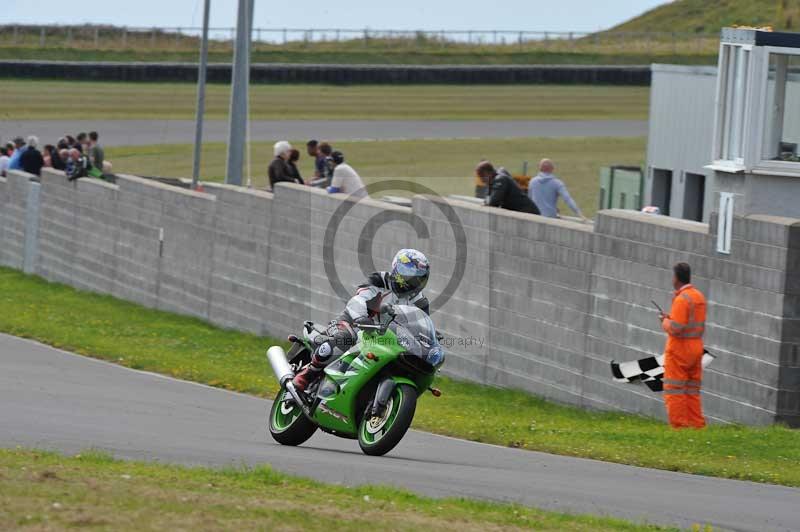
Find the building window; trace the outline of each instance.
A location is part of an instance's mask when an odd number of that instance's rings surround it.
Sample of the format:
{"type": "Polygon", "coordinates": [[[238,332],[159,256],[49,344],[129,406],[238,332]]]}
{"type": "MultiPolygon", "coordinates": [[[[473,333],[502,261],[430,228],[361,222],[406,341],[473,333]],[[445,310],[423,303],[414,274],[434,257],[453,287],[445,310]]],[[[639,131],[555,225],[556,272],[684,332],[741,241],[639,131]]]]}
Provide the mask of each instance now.
{"type": "Polygon", "coordinates": [[[747,109],[750,73],[751,51],[749,46],[726,44],[721,46],[719,66],[720,73],[718,98],[718,121],[715,156],[715,160],[735,165],[743,165],[745,150],[746,113],[747,109]]]}
{"type": "Polygon", "coordinates": [[[764,117],[764,140],[762,154],[762,159],[769,161],[800,162],[798,147],[800,143],[800,56],[791,54],[779,53],[769,53],[766,93],[766,103],[764,117]]]}

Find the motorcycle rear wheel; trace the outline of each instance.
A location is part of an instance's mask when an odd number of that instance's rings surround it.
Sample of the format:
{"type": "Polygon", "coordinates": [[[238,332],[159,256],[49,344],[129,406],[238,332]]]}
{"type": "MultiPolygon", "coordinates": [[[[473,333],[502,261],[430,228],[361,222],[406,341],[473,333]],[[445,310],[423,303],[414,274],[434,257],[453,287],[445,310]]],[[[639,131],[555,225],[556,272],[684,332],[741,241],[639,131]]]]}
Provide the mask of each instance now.
{"type": "Polygon", "coordinates": [[[359,424],[358,437],[359,446],[366,455],[381,456],[392,450],[402,439],[409,428],[414,417],[417,399],[417,392],[415,388],[406,384],[398,384],[393,392],[388,402],[385,414],[379,418],[364,417],[359,424]]]}
{"type": "Polygon", "coordinates": [[[295,446],[302,444],[310,438],[317,429],[317,426],[306,417],[299,406],[294,403],[287,403],[284,399],[288,394],[285,390],[281,390],[276,397],[271,408],[269,416],[269,431],[273,439],[282,445],[295,446]]]}

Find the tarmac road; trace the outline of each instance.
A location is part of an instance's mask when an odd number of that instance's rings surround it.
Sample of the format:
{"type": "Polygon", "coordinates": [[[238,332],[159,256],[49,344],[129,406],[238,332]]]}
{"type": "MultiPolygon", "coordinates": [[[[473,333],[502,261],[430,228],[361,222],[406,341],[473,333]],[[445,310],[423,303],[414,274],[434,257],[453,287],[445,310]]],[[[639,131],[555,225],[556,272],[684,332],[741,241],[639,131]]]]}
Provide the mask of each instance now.
{"type": "MultiPolygon", "coordinates": [[[[551,120],[516,121],[380,120],[255,120],[250,123],[251,139],[257,141],[275,141],[283,139],[324,139],[333,141],[362,140],[488,138],[537,137],[639,137],[647,135],[647,120],[587,120],[573,121],[551,120]]],[[[95,130],[100,133],[102,143],[107,146],[149,145],[156,144],[185,144],[194,142],[194,120],[0,120],[0,140],[5,142],[18,135],[36,134],[42,143],[54,143],[66,133],[75,135],[79,132],[95,130]]],[[[204,142],[227,142],[228,126],[225,120],[206,120],[204,127],[204,142]]]]}
{"type": "MultiPolygon", "coordinates": [[[[268,437],[265,424],[269,401],[134,370],[60,351],[31,341],[0,335],[0,446],[51,449],[71,453],[90,448],[107,450],[120,458],[218,466],[268,463],[281,471],[329,482],[353,485],[368,483],[395,484],[430,496],[458,496],[517,502],[542,508],[581,513],[606,514],[629,519],[687,527],[695,523],[708,523],[719,529],[749,531],[800,530],[800,489],[689,475],[479,444],[412,431],[391,454],[380,458],[362,456],[356,442],[319,433],[303,446],[294,448],[277,445],[268,437]]],[[[427,395],[423,401],[437,400],[427,395]]]]}

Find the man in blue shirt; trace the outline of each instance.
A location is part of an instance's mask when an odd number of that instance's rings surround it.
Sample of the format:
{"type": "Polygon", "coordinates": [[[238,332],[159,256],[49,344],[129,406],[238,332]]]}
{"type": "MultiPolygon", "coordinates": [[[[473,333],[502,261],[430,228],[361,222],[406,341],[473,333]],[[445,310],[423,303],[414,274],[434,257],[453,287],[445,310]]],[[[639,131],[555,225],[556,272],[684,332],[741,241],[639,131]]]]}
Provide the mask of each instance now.
{"type": "Polygon", "coordinates": [[[22,137],[16,137],[14,140],[15,149],[12,155],[9,160],[8,169],[11,170],[22,170],[21,158],[22,154],[26,151],[27,147],[26,143],[22,137]]]}
{"type": "Polygon", "coordinates": [[[558,198],[561,197],[574,213],[585,221],[586,219],[573,199],[570,195],[564,183],[553,174],[554,169],[554,165],[552,161],[548,159],[542,159],[539,165],[539,174],[530,181],[528,189],[528,196],[537,206],[540,210],[542,216],[557,218],[559,217],[557,206],[558,198]]]}

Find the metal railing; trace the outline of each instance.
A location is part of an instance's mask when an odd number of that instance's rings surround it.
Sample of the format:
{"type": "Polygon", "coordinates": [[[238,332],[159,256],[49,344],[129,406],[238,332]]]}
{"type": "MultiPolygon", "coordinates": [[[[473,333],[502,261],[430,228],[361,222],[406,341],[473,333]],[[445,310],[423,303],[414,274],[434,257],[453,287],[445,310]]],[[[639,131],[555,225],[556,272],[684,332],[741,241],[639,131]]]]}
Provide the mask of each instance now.
{"type": "MultiPolygon", "coordinates": [[[[369,48],[402,46],[408,48],[482,47],[482,46],[543,49],[562,51],[633,51],[651,53],[716,53],[719,40],[718,34],[705,34],[670,32],[582,32],[499,30],[444,30],[352,29],[322,28],[310,29],[288,28],[253,28],[254,49],[281,46],[307,46],[313,44],[336,44],[369,48]]],[[[40,26],[7,24],[0,26],[0,46],[53,47],[66,47],[104,49],[135,49],[148,48],[171,49],[196,48],[201,31],[200,27],[123,27],[94,25],[72,26],[40,26]]],[[[235,29],[231,27],[210,27],[211,50],[223,50],[232,48],[235,29]]]]}

